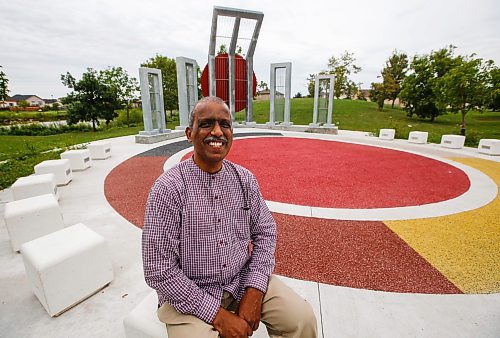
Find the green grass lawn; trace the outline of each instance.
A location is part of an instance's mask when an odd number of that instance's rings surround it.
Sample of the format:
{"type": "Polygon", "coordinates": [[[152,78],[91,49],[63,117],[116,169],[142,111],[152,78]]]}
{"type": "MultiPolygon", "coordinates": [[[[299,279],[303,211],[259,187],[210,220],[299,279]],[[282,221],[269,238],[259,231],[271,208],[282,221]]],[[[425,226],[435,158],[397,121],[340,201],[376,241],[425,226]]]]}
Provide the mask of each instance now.
{"type": "MultiPolygon", "coordinates": [[[[460,134],[461,114],[449,114],[440,116],[433,122],[416,117],[408,118],[404,109],[391,109],[387,104],[383,111],[379,111],[376,103],[356,100],[334,100],[332,123],[337,125],[339,129],[371,132],[376,136],[381,128],[396,128],[396,138],[408,138],[409,131],[427,131],[429,135],[429,142],[439,143],[443,134],[460,134]]],[[[500,139],[500,112],[483,112],[473,111],[466,114],[467,132],[466,145],[477,146],[481,138],[493,138],[500,139]]],[[[312,122],[313,114],[313,98],[291,99],[291,119],[294,124],[306,125],[312,122]]],[[[269,122],[269,101],[254,101],[254,121],[261,123],[269,122]]],[[[242,121],[244,114],[241,112],[237,114],[237,120],[242,121]]]]}
{"type": "Polygon", "coordinates": [[[0,190],[4,189],[11,185],[17,178],[32,174],[34,171],[33,167],[37,164],[45,160],[54,159],[58,159],[60,154],[63,150],[50,151],[59,148],[66,148],[73,145],[109,138],[121,136],[137,134],[143,127],[139,126],[128,128],[115,128],[93,132],[83,132],[69,133],[45,136],[20,136],[0,135],[0,190]]]}

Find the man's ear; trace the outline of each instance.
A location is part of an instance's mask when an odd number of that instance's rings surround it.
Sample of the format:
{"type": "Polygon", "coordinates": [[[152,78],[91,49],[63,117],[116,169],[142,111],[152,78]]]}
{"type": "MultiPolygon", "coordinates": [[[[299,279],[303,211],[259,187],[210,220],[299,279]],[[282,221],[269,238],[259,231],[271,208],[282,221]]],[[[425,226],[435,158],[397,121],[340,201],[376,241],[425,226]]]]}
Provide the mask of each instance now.
{"type": "Polygon", "coordinates": [[[186,127],[185,132],[187,138],[189,143],[192,143],[191,136],[191,131],[190,127],[186,127]]]}

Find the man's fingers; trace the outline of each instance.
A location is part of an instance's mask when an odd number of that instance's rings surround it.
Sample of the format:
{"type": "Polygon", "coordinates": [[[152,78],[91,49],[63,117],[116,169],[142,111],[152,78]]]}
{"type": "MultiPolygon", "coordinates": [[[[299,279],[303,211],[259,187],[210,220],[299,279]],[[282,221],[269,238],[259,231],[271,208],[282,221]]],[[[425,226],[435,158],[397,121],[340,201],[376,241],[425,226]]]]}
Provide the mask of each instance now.
{"type": "Polygon", "coordinates": [[[249,326],[251,325],[247,325],[247,334],[248,336],[252,336],[253,335],[253,331],[251,327],[249,326]]]}

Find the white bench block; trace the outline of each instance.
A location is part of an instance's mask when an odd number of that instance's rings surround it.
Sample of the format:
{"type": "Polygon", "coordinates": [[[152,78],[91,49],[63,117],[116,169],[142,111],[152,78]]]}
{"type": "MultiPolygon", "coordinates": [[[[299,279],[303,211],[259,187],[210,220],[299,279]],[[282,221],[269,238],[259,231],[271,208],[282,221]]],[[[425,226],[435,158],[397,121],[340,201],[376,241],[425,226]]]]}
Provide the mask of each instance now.
{"type": "Polygon", "coordinates": [[[395,134],[395,129],[380,129],[379,135],[379,139],[384,140],[394,140],[395,134]]]}
{"type": "Polygon", "coordinates": [[[13,251],[19,251],[22,244],[37,238],[51,233],[64,228],[63,220],[57,199],[54,194],[46,194],[10,202],[5,205],[4,216],[13,251]]]}
{"type": "Polygon", "coordinates": [[[80,150],[69,150],[64,152],[60,154],[61,159],[66,159],[70,160],[70,164],[72,171],[81,171],[91,167],[91,156],[90,151],[86,149],[80,150]]]}
{"type": "Polygon", "coordinates": [[[500,140],[496,139],[481,139],[478,147],[479,153],[491,155],[500,155],[500,140]]]}
{"type": "Polygon", "coordinates": [[[408,141],[411,143],[426,144],[427,142],[428,136],[428,132],[414,131],[413,131],[409,133],[408,141]]]}
{"type": "Polygon", "coordinates": [[[54,194],[58,200],[59,197],[57,187],[54,174],[50,173],[48,174],[34,175],[18,178],[15,182],[11,187],[11,190],[14,200],[18,200],[22,199],[41,195],[46,194],[54,194]]]}
{"type": "Polygon", "coordinates": [[[442,135],[441,142],[441,147],[451,148],[454,149],[459,149],[463,148],[465,141],[465,136],[459,135],[442,135]]]}
{"type": "Polygon", "coordinates": [[[110,142],[102,141],[97,141],[91,143],[87,145],[87,149],[89,150],[91,154],[91,158],[94,160],[106,159],[110,157],[111,157],[111,144],[110,142]]]}
{"type": "Polygon", "coordinates": [[[113,280],[113,270],[105,239],[101,236],[83,224],[80,223],[23,244],[21,250],[28,279],[34,293],[50,316],[56,316],[89,297],[99,291],[113,280]]]}
{"type": "Polygon", "coordinates": [[[59,186],[65,185],[69,183],[72,179],[72,172],[70,164],[70,160],[66,159],[61,159],[57,160],[47,160],[42,162],[38,164],[34,167],[35,174],[43,174],[52,173],[55,175],[56,183],[59,186]]]}
{"type": "Polygon", "coordinates": [[[146,298],[142,301],[124,318],[123,322],[125,330],[125,334],[126,338],[166,338],[167,337],[166,325],[159,320],[157,316],[157,303],[158,299],[155,291],[153,291],[148,294],[146,298]]]}

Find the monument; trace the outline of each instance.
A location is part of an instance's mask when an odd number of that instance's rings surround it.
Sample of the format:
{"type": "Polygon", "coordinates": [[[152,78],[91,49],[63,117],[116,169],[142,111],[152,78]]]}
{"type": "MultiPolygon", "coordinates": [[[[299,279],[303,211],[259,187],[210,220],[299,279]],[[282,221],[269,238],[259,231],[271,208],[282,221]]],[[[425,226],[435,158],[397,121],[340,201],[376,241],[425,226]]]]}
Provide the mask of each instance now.
{"type": "Polygon", "coordinates": [[[253,57],[264,14],[260,12],[215,6],[213,11],[208,60],[208,64],[203,72],[201,82],[203,95],[217,96],[226,101],[230,109],[233,121],[237,112],[246,108],[244,122],[248,126],[254,125],[252,100],[256,92],[256,80],[253,70],[253,57]]]}
{"type": "Polygon", "coordinates": [[[312,128],[317,128],[321,127],[334,129],[336,132],[337,128],[332,122],[333,100],[334,84],[335,76],[331,74],[318,74],[315,78],[314,104],[313,117],[313,123],[308,124],[312,128]]]}
{"type": "Polygon", "coordinates": [[[179,113],[180,125],[176,127],[176,130],[185,130],[189,123],[189,114],[198,100],[198,87],[197,74],[198,66],[196,60],[183,57],[176,57],[176,63],[177,77],[178,93],[179,113]]]}
{"type": "Polygon", "coordinates": [[[291,83],[291,72],[292,66],[291,62],[286,62],[284,63],[277,63],[271,64],[270,77],[270,113],[269,122],[266,123],[267,126],[273,126],[277,124],[281,126],[286,127],[293,125],[290,119],[291,83]]]}

